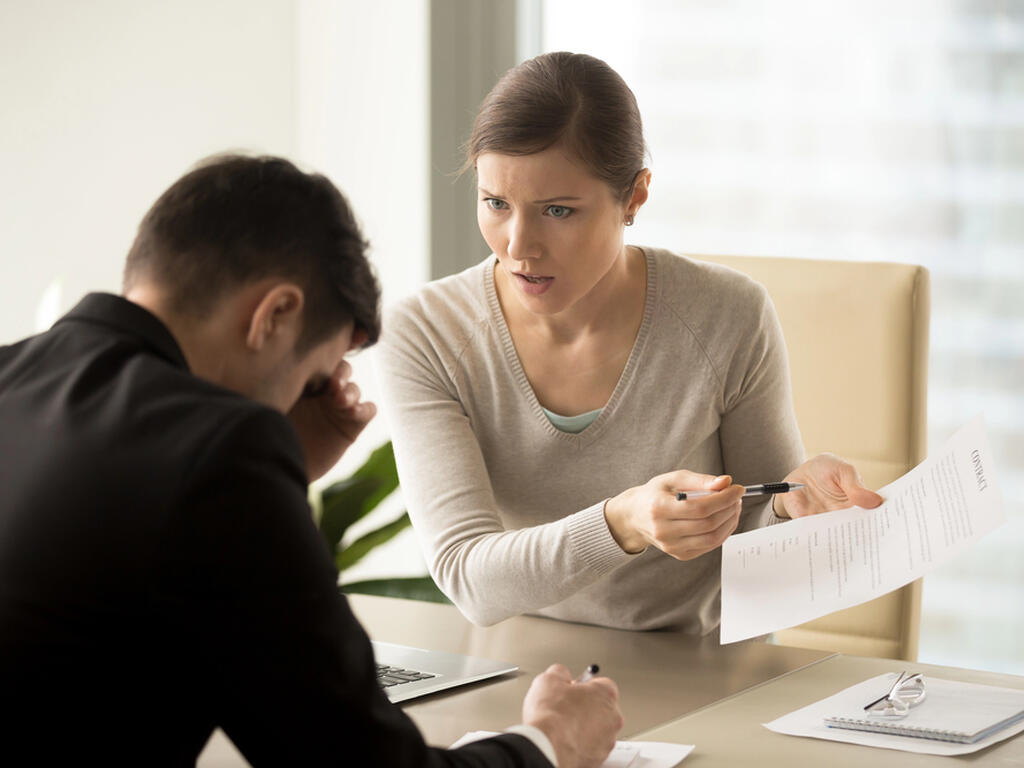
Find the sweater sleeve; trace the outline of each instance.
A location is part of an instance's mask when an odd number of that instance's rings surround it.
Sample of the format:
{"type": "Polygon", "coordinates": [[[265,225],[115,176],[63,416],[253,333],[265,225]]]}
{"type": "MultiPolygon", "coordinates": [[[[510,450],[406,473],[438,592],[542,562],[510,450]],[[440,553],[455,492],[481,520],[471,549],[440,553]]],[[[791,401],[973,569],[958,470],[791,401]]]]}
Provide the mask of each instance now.
{"type": "MultiPolygon", "coordinates": [[[[731,358],[722,364],[724,380],[720,435],[724,468],[739,485],[778,481],[804,461],[804,452],[793,405],[788,358],[782,330],[773,304],[763,286],[747,280],[737,305],[744,307],[744,321],[750,329],[743,344],[737,345],[731,358]]],[[[775,516],[769,496],[747,499],[738,532],[746,531],[783,521],[775,516]]]]}
{"type": "MultiPolygon", "coordinates": [[[[456,385],[455,364],[459,350],[447,347],[452,328],[439,328],[437,314],[400,307],[390,313],[374,358],[385,412],[389,423],[404,498],[432,577],[468,619],[479,625],[489,625],[514,615],[536,611],[564,600],[636,556],[625,553],[612,537],[604,517],[604,500],[594,500],[584,508],[557,520],[508,530],[497,505],[483,453],[456,385]]],[[[475,355],[471,365],[495,365],[492,355],[475,355]]],[[[537,510],[537,520],[551,519],[547,510],[537,510]]]]}

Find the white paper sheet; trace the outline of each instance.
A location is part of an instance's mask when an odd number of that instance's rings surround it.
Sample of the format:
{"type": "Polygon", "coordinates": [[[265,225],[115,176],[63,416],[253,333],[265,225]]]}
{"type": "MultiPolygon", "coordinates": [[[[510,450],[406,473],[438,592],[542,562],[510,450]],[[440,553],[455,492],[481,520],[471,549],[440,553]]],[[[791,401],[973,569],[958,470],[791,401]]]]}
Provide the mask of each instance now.
{"type": "MultiPolygon", "coordinates": [[[[617,741],[611,753],[602,765],[602,768],[674,768],[694,749],[694,745],[683,745],[661,742],[617,741]]],[[[473,731],[464,735],[450,746],[455,748],[464,744],[498,735],[498,732],[484,731],[473,731]]]]}
{"type": "Polygon", "coordinates": [[[728,538],[722,547],[722,596],[721,643],[729,643],[790,627],[872,599],[905,585],[947,561],[1006,520],[981,416],[957,432],[934,456],[879,491],[886,501],[877,509],[865,510],[857,507],[789,521],[728,538]]]}
{"type": "MultiPolygon", "coordinates": [[[[980,750],[1024,731],[1024,720],[971,744],[962,744],[903,736],[827,727],[824,722],[825,717],[861,708],[891,684],[892,676],[881,675],[850,687],[819,701],[764,724],[766,728],[775,732],[790,735],[816,738],[919,753],[942,755],[962,755],[980,750]]],[[[925,684],[935,689],[954,690],[965,684],[926,677],[925,684]]],[[[920,706],[925,707],[928,703],[927,698],[920,706]]],[[[964,690],[970,690],[972,686],[967,685],[964,690]]]]}

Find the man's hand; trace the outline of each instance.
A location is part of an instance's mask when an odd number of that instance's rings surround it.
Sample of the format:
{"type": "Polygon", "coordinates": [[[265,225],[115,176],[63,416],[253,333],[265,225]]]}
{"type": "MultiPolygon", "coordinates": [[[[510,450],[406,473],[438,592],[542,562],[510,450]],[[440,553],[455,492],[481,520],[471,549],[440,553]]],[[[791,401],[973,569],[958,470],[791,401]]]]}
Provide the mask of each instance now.
{"type": "Polygon", "coordinates": [[[775,496],[773,501],[776,514],[782,517],[799,517],[857,506],[866,509],[878,507],[884,500],[880,495],[866,488],[856,468],[851,464],[834,455],[826,453],[815,456],[787,475],[785,481],[805,484],[806,488],[775,496]]]}
{"type": "Polygon", "coordinates": [[[613,537],[624,551],[636,554],[651,544],[679,560],[693,559],[714,549],[736,530],[740,517],[743,486],[733,485],[729,475],[714,476],[680,470],[654,477],[644,485],[628,489],[605,503],[605,516],[613,537]],[[676,497],[677,490],[708,490],[717,492],[704,497],[679,501],[676,497]]]}
{"type": "Polygon", "coordinates": [[[352,374],[351,364],[343,360],[334,371],[323,391],[314,395],[301,397],[288,414],[297,430],[306,460],[309,481],[317,479],[333,467],[366,426],[376,416],[376,406],[371,402],[360,402],[361,393],[358,385],[349,380],[352,374]]]}
{"type": "Polygon", "coordinates": [[[624,722],[618,704],[618,691],[614,682],[605,677],[596,677],[584,683],[574,683],[567,667],[556,663],[534,679],[523,703],[523,723],[540,728],[550,740],[556,752],[559,768],[589,768],[600,766],[614,747],[617,735],[624,722]]]}

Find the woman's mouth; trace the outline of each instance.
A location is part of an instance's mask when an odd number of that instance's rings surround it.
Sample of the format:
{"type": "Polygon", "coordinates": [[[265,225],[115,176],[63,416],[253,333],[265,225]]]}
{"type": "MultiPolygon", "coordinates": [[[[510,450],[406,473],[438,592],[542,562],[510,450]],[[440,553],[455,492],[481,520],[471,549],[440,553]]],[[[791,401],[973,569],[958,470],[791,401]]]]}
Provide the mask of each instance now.
{"type": "Polygon", "coordinates": [[[553,277],[521,274],[523,273],[513,273],[520,288],[526,293],[532,295],[539,295],[547,291],[555,279],[553,277]]]}

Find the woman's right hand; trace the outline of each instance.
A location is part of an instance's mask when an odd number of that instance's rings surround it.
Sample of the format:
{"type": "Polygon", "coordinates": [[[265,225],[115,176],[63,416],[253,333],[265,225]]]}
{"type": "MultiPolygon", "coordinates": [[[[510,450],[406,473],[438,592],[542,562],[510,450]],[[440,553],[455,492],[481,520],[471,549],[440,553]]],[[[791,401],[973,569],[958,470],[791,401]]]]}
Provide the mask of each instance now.
{"type": "Polygon", "coordinates": [[[714,476],[679,470],[654,477],[644,485],[631,488],[608,500],[605,506],[605,517],[613,537],[623,550],[630,553],[638,553],[652,545],[680,560],[693,559],[720,546],[738,525],[744,489],[742,485],[733,485],[730,475],[714,476]],[[676,499],[676,491],[708,490],[717,492],[704,497],[680,501],[676,499]]]}

